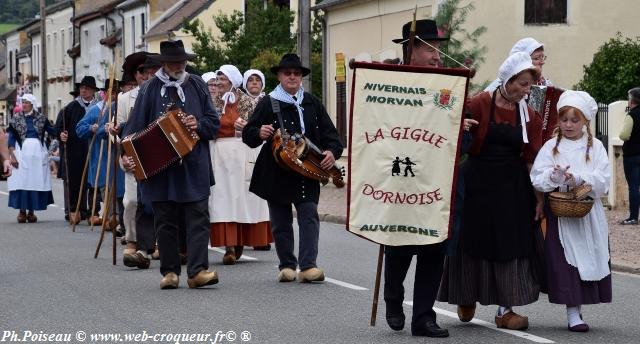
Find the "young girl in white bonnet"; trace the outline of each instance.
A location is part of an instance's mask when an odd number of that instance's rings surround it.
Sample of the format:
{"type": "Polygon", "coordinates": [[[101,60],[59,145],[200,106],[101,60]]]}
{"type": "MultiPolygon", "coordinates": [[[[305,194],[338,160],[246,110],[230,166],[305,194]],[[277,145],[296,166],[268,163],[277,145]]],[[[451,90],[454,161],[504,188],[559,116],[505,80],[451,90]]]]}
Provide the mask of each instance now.
{"type": "Polygon", "coordinates": [[[530,174],[533,185],[538,191],[550,192],[560,188],[570,189],[583,184],[591,186],[589,196],[595,200],[593,207],[587,215],[581,218],[556,217],[551,213],[550,208],[546,205],[547,227],[545,242],[545,259],[549,302],[566,305],[568,329],[574,332],[586,332],[590,329],[583,319],[581,306],[586,304],[609,303],[612,297],[611,277],[609,263],[608,227],[600,197],[607,193],[610,177],[609,160],[602,142],[592,136],[589,124],[597,112],[598,107],[594,99],[587,92],[567,90],[563,93],[558,101],[559,123],[555,137],[545,143],[537,156],[530,174]]]}

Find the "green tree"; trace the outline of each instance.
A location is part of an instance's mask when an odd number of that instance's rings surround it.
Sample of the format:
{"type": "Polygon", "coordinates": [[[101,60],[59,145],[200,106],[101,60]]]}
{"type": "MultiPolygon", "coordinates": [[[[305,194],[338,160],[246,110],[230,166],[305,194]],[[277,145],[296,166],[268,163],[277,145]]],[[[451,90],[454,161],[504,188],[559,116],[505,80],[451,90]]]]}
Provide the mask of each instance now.
{"type": "Polygon", "coordinates": [[[583,78],[574,88],[586,91],[599,102],[606,103],[610,103],[617,100],[626,100],[629,89],[640,85],[640,37],[630,38],[622,37],[619,31],[615,37],[602,45],[594,55],[593,60],[590,65],[583,66],[584,74],[583,78]]]}
{"type": "MultiPolygon", "coordinates": [[[[462,0],[444,0],[438,6],[438,10],[435,20],[439,28],[439,34],[450,37],[449,41],[442,42],[441,46],[441,50],[452,58],[444,56],[442,58],[443,65],[447,67],[462,67],[454,61],[458,61],[467,67],[478,69],[485,60],[484,54],[487,52],[487,47],[479,43],[479,37],[488,30],[484,25],[476,28],[470,32],[464,26],[468,16],[475,8],[473,2],[461,7],[462,0]]],[[[470,87],[472,92],[481,90],[488,84],[488,80],[481,84],[471,82],[470,87]]]]}
{"type": "MultiPolygon", "coordinates": [[[[185,23],[183,30],[193,35],[196,41],[193,45],[193,50],[198,56],[195,60],[197,70],[212,71],[224,64],[233,64],[242,71],[256,66],[251,64],[261,53],[268,50],[280,56],[287,52],[293,51],[295,47],[295,39],[290,30],[293,20],[293,12],[275,5],[270,1],[265,8],[263,0],[248,0],[245,14],[236,10],[231,15],[221,14],[214,16],[214,23],[222,33],[218,39],[197,20],[185,23]]],[[[269,70],[261,69],[267,76],[269,70]]],[[[268,81],[267,86],[273,87],[268,81]]]]}

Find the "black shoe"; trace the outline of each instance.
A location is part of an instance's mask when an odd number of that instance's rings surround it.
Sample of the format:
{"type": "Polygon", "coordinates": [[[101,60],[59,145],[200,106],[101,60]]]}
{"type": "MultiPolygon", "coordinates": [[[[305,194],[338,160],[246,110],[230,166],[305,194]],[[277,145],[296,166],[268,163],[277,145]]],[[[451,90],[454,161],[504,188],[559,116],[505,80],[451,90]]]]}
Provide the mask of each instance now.
{"type": "Polygon", "coordinates": [[[126,231],[120,227],[116,230],[116,237],[124,238],[124,237],[126,233],[126,231]]]}
{"type": "Polygon", "coordinates": [[[395,331],[399,331],[403,329],[405,324],[405,316],[401,309],[399,312],[393,312],[388,310],[390,309],[387,309],[386,314],[386,319],[387,323],[391,329],[395,331]]]}
{"type": "Polygon", "coordinates": [[[272,245],[268,244],[264,246],[253,246],[253,249],[257,251],[269,251],[271,250],[271,246],[272,245]]]}
{"type": "Polygon", "coordinates": [[[440,338],[449,337],[449,333],[448,330],[439,327],[436,322],[432,321],[427,321],[424,325],[420,326],[412,326],[412,336],[424,336],[429,337],[440,338]]]}
{"type": "Polygon", "coordinates": [[[127,243],[127,241],[125,237],[123,236],[121,239],[120,243],[122,244],[120,245],[126,245],[127,243]]]}
{"type": "Polygon", "coordinates": [[[636,219],[626,219],[622,221],[618,224],[625,225],[638,225],[638,220],[636,219]]]}

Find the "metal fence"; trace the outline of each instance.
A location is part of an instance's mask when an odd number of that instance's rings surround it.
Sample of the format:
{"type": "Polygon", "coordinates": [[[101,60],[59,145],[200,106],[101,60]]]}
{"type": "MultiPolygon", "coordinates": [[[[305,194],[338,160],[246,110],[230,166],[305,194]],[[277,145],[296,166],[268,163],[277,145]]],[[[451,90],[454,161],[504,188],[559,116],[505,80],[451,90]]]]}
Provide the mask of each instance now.
{"type": "Polygon", "coordinates": [[[609,136],[608,129],[608,105],[603,103],[598,103],[598,111],[596,115],[595,124],[595,137],[601,141],[606,149],[608,149],[608,140],[609,136]]]}

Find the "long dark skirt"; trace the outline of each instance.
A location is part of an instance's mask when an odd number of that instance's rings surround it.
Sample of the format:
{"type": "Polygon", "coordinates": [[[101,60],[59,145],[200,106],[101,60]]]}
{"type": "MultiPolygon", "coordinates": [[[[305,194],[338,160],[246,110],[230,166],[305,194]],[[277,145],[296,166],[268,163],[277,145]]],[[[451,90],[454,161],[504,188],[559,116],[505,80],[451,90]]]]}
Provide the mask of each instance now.
{"type": "Polygon", "coordinates": [[[549,302],[559,304],[570,306],[576,306],[586,304],[610,303],[612,299],[612,287],[611,274],[599,281],[582,281],[577,268],[572,266],[567,263],[559,237],[558,224],[558,219],[547,209],[546,213],[547,217],[547,229],[545,241],[545,260],[549,302]]]}
{"type": "Polygon", "coordinates": [[[499,262],[494,262],[469,256],[463,253],[445,257],[444,271],[438,296],[438,301],[461,305],[472,305],[478,302],[483,305],[522,306],[537,301],[540,291],[540,285],[535,276],[534,267],[535,263],[529,258],[517,258],[509,261],[499,262]]]}

